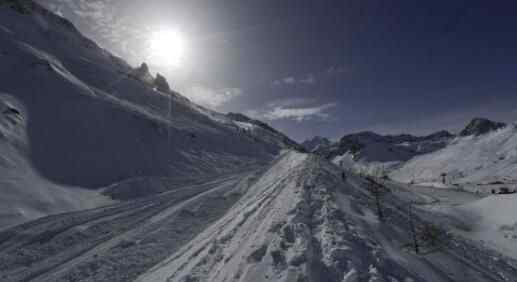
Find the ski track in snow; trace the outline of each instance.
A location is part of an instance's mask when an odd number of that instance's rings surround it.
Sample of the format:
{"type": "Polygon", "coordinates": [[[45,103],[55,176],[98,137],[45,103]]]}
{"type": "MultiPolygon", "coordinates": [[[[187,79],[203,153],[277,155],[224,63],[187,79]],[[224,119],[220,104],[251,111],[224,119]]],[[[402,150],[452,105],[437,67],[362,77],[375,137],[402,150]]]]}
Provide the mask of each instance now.
{"type": "Polygon", "coordinates": [[[424,205],[416,210],[414,220],[419,223],[437,220],[438,216],[428,209],[423,208],[430,200],[413,193],[405,187],[393,187],[393,194],[386,198],[384,205],[386,216],[384,224],[377,219],[371,196],[365,189],[366,180],[350,175],[346,183],[341,180],[339,168],[315,156],[287,151],[267,168],[222,176],[138,200],[134,200],[92,210],[50,216],[15,227],[0,233],[0,277],[5,281],[251,281],[513,281],[517,278],[517,264],[512,260],[456,235],[439,249],[426,254],[416,255],[404,248],[410,241],[407,216],[403,208],[406,203],[420,197],[424,205]]]}

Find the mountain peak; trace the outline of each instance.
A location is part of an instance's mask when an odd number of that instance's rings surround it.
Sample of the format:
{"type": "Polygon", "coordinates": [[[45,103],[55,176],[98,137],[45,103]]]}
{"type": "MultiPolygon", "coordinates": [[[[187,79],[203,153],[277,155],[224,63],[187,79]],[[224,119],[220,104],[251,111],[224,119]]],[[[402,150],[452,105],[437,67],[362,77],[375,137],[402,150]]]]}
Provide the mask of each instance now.
{"type": "Polygon", "coordinates": [[[482,135],[495,130],[502,128],[506,126],[506,124],[501,122],[492,121],[485,118],[479,118],[479,117],[471,120],[467,126],[460,132],[460,136],[470,136],[472,135],[477,136],[482,135]]]}
{"type": "Polygon", "coordinates": [[[171,89],[165,77],[158,73],[157,72],[154,82],[155,85],[157,90],[165,93],[169,93],[171,89]]]}

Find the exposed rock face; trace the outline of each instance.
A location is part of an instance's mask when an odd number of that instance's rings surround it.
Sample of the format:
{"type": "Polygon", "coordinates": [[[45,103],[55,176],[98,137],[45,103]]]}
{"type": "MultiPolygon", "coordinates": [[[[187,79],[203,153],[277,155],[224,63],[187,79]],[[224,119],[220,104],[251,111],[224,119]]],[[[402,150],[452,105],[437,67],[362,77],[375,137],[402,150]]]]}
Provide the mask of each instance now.
{"type": "Polygon", "coordinates": [[[152,84],[154,80],[154,79],[151,74],[150,74],[148,65],[144,62],[137,68],[133,71],[132,76],[144,82],[152,84]]]}
{"type": "Polygon", "coordinates": [[[155,78],[154,83],[158,91],[164,92],[166,93],[170,92],[170,87],[165,77],[158,73],[155,78]]]}
{"type": "Polygon", "coordinates": [[[470,136],[472,135],[477,136],[482,135],[495,130],[505,127],[506,125],[505,123],[492,121],[484,118],[475,118],[471,120],[471,122],[460,132],[460,136],[470,136]]]}

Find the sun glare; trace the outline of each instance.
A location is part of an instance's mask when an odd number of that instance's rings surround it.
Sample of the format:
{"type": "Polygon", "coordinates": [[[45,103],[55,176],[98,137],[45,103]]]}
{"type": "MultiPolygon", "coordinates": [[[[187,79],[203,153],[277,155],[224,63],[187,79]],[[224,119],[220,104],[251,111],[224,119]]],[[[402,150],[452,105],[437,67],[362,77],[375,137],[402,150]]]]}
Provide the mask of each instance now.
{"type": "Polygon", "coordinates": [[[152,33],[149,40],[149,46],[151,59],[157,64],[163,64],[178,67],[182,65],[185,55],[185,42],[184,38],[180,32],[170,29],[162,29],[152,33]]]}

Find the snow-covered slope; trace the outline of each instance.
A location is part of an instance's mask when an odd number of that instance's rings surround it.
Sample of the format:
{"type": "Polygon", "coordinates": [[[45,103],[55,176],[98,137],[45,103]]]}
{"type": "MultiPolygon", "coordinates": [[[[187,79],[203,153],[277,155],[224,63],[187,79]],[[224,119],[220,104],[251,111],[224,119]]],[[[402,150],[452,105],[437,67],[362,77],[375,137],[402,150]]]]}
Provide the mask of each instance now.
{"type": "Polygon", "coordinates": [[[443,149],[429,154],[418,156],[406,163],[399,169],[391,173],[391,177],[396,180],[403,182],[413,182],[417,183],[428,182],[443,182],[442,172],[446,174],[445,179],[447,184],[456,183],[465,183],[469,182],[479,184],[485,184],[500,181],[506,183],[513,183],[517,181],[517,128],[513,125],[509,125],[503,128],[483,135],[474,135],[462,137],[458,137],[443,149]]]}
{"type": "MultiPolygon", "coordinates": [[[[295,142],[266,126],[250,133],[241,131],[242,124],[229,117],[198,106],[179,94],[169,89],[163,77],[151,78],[145,65],[135,69],[80,34],[70,22],[53,14],[31,1],[0,1],[0,92],[13,104],[19,105],[20,117],[23,121],[23,135],[16,137],[25,145],[22,152],[14,157],[0,156],[4,158],[17,159],[18,164],[9,170],[22,178],[17,186],[3,183],[0,199],[3,203],[11,200],[12,208],[2,207],[1,218],[9,217],[24,205],[31,206],[30,199],[37,198],[43,202],[46,210],[66,210],[69,205],[80,207],[70,197],[76,195],[79,202],[81,192],[46,192],[45,187],[60,187],[65,190],[70,186],[94,188],[146,178],[163,177],[174,179],[191,179],[268,163],[282,149],[298,146],[295,142]],[[29,169],[47,184],[29,185],[28,177],[21,177],[29,169]],[[71,200],[66,203],[57,199],[71,200]]],[[[3,141],[0,150],[12,152],[3,141]]],[[[17,113],[7,113],[17,119],[17,113]]]]}
{"type": "Polygon", "coordinates": [[[0,229],[24,221],[46,215],[66,211],[91,208],[113,202],[109,198],[88,190],[75,187],[65,187],[54,184],[40,176],[32,167],[27,159],[29,146],[26,134],[27,118],[27,113],[23,106],[12,96],[0,93],[0,214],[0,229]]]}
{"type": "Polygon", "coordinates": [[[446,131],[441,131],[430,135],[420,137],[409,135],[381,135],[371,132],[362,132],[354,134],[346,135],[337,142],[326,146],[319,146],[314,152],[347,169],[357,171],[363,173],[375,173],[376,170],[389,170],[403,162],[407,161],[415,156],[428,153],[437,150],[446,146],[453,136],[446,131]]]}
{"type": "Polygon", "coordinates": [[[469,223],[469,230],[464,232],[465,235],[481,241],[487,246],[496,249],[509,256],[517,257],[517,220],[515,216],[517,212],[517,195],[493,195],[486,198],[451,209],[450,213],[461,219],[465,222],[469,223]]]}
{"type": "MultiPolygon", "coordinates": [[[[371,281],[515,281],[517,277],[517,262],[453,236],[442,242],[443,248],[416,255],[406,247],[411,241],[405,202],[395,193],[384,200],[383,204],[387,217],[384,223],[379,222],[374,212],[374,202],[365,188],[366,183],[363,179],[351,176],[344,182],[339,168],[318,156],[288,151],[266,168],[219,176],[152,196],[93,210],[53,216],[27,223],[0,233],[0,278],[6,281],[192,281],[204,282],[231,281],[267,282],[280,281],[326,281],[330,282],[371,281]]],[[[419,226],[438,217],[416,210],[412,220],[419,226]]]]}

